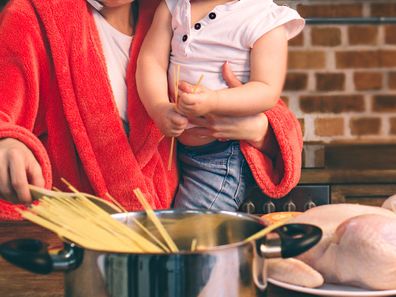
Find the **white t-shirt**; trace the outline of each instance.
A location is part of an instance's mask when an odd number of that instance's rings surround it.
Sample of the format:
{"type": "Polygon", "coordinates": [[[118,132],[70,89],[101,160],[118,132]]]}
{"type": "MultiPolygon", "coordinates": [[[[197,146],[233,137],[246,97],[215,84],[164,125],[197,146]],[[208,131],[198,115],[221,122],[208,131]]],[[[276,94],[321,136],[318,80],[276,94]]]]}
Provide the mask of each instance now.
{"type": "Polygon", "coordinates": [[[129,60],[129,51],[133,37],[122,33],[109,24],[99,12],[93,9],[93,14],[95,22],[99,35],[105,59],[109,79],[116,104],[121,118],[125,121],[127,121],[127,96],[126,73],[129,60]]]}
{"type": "Polygon", "coordinates": [[[241,82],[249,81],[250,67],[250,51],[255,41],[271,30],[281,25],[285,25],[289,39],[295,36],[303,29],[305,22],[296,11],[286,6],[279,6],[271,0],[242,0],[229,2],[225,4],[217,6],[201,20],[191,26],[191,8],[189,0],[165,0],[172,15],[172,23],[173,35],[171,45],[170,65],[168,72],[169,85],[172,93],[174,84],[174,65],[180,64],[180,80],[184,80],[194,84],[198,82],[200,75],[204,75],[202,85],[214,90],[228,87],[222,77],[221,68],[224,62],[228,61],[232,69],[241,82]]]}

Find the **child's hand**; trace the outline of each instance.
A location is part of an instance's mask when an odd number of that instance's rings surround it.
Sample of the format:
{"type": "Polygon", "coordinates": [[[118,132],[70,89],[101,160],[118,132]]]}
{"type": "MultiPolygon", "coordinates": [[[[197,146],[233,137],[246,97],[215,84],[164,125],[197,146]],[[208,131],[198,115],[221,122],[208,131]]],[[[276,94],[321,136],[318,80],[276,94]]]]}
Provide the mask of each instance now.
{"type": "Polygon", "coordinates": [[[158,111],[156,119],[155,118],[156,123],[163,134],[168,137],[177,137],[181,135],[184,131],[188,124],[188,119],[176,111],[175,104],[171,103],[167,103],[166,105],[161,105],[158,111]]]}
{"type": "Polygon", "coordinates": [[[211,112],[215,112],[216,106],[217,106],[218,96],[217,92],[206,88],[200,85],[194,93],[193,89],[191,93],[182,93],[178,100],[177,108],[180,112],[188,117],[192,117],[201,116],[211,112]]]}

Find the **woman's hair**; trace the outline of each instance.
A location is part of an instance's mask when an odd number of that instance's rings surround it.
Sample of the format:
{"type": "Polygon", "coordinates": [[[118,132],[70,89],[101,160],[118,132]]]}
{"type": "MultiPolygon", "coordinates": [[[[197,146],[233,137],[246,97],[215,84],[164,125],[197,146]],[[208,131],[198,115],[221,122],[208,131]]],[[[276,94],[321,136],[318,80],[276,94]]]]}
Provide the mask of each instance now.
{"type": "Polygon", "coordinates": [[[9,0],[0,0],[0,12],[2,10],[9,0]]]}
{"type": "Polygon", "coordinates": [[[134,26],[133,30],[135,31],[138,19],[139,6],[139,2],[138,0],[134,0],[132,3],[131,7],[132,11],[132,15],[134,20],[133,25],[134,26]]]}

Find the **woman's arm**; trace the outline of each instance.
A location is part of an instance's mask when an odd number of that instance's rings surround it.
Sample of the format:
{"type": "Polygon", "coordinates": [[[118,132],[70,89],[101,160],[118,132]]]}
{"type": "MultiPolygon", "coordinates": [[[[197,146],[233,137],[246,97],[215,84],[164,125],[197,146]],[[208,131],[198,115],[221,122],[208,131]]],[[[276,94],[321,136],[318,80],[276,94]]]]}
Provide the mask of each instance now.
{"type": "Polygon", "coordinates": [[[169,102],[168,89],[167,73],[172,34],[171,21],[171,15],[166,3],[162,1],[157,9],[151,26],[144,40],[138,57],[136,79],[139,96],[145,108],[150,116],[156,123],[160,130],[167,136],[179,136],[184,130],[188,122],[183,116],[176,112],[175,105],[169,102]]]}
{"type": "MultiPolygon", "coordinates": [[[[32,131],[37,125],[42,124],[38,114],[40,103],[40,80],[51,81],[46,77],[40,77],[44,75],[49,75],[48,71],[44,71],[47,52],[41,34],[40,25],[36,19],[33,7],[17,2],[13,2],[8,5],[0,16],[0,79],[0,198],[13,202],[31,202],[31,197],[28,187],[28,183],[40,186],[51,187],[51,165],[45,148],[38,138],[32,131]]],[[[0,199],[0,218],[9,217],[5,214],[12,211],[0,199]]]]}
{"type": "Polygon", "coordinates": [[[191,118],[190,122],[198,127],[190,129],[188,133],[192,133],[198,137],[213,137],[219,139],[226,139],[243,140],[272,158],[274,158],[279,150],[272,128],[269,124],[268,119],[264,112],[253,116],[237,117],[213,115],[208,116],[204,118],[200,117],[196,118],[191,118]]]}
{"type": "Polygon", "coordinates": [[[286,74],[287,56],[287,34],[284,27],[280,26],[265,34],[254,43],[250,56],[250,77],[249,82],[236,87],[223,89],[214,91],[201,87],[194,93],[185,93],[180,98],[178,108],[184,113],[189,116],[198,116],[205,115],[209,113],[232,116],[241,116],[254,115],[272,108],[277,102],[280,96],[283,86],[286,74]]]}

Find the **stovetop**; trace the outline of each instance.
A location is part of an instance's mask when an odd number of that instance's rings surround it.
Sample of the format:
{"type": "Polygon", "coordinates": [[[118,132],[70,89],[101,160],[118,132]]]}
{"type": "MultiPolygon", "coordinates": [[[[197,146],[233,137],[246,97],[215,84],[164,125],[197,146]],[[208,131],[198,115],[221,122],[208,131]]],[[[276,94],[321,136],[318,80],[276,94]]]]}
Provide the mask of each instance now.
{"type": "Polygon", "coordinates": [[[248,213],[257,214],[264,214],[272,212],[289,211],[304,211],[313,207],[330,203],[330,185],[298,185],[285,197],[278,199],[273,199],[262,193],[261,189],[257,187],[253,188],[248,195],[246,202],[242,205],[241,210],[248,213]]]}

